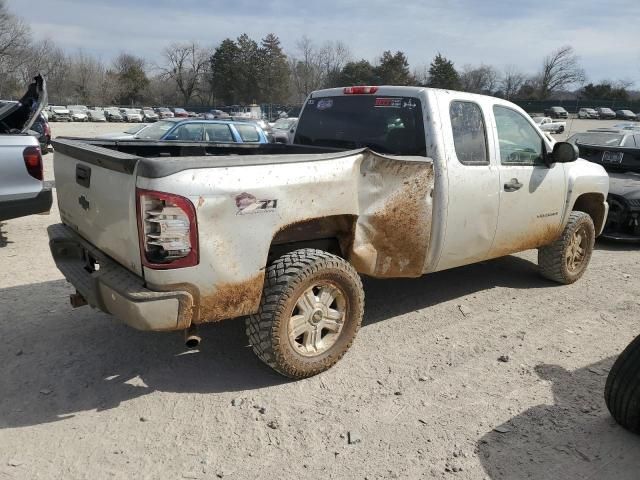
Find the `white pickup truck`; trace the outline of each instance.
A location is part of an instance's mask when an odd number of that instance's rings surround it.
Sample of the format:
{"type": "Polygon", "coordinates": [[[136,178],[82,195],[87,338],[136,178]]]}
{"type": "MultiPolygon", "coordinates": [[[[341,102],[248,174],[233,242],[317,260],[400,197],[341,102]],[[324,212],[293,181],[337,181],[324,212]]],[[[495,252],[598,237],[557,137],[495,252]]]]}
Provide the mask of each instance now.
{"type": "Polygon", "coordinates": [[[381,278],[414,277],[536,248],[542,275],[564,285],[580,279],[588,265],[596,236],[601,233],[607,213],[608,176],[601,166],[579,159],[574,145],[550,142],[521,108],[497,98],[425,88],[384,86],[339,88],[314,92],[307,99],[297,127],[294,145],[235,146],[132,141],[57,139],[54,160],[61,224],[49,228],[51,250],[58,267],[78,291],[71,297],[74,307],[88,303],[141,330],[185,330],[189,347],[199,344],[196,325],[244,316],[249,340],[259,358],[282,374],[297,379],[323,372],[339,360],[353,342],[364,314],[364,294],[359,275],[381,278]]]}
{"type": "Polygon", "coordinates": [[[564,132],[566,128],[566,122],[562,121],[555,121],[549,117],[533,117],[533,120],[538,126],[542,131],[547,132],[558,134],[564,132]]]}

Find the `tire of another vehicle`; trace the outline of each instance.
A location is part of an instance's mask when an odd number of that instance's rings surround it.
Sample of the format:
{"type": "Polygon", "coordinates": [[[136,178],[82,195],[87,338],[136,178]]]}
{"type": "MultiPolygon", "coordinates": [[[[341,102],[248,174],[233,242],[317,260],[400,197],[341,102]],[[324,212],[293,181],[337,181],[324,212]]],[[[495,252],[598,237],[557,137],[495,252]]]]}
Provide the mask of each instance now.
{"type": "Polygon", "coordinates": [[[617,359],[610,371],[605,386],[605,402],[613,418],[621,425],[632,432],[640,434],[640,336],[638,336],[626,348],[617,359]]]}
{"type": "Polygon", "coordinates": [[[538,264],[543,277],[562,284],[571,284],[580,279],[586,270],[591,258],[595,241],[595,228],[591,217],[584,212],[574,211],[570,214],[568,222],[559,238],[551,244],[538,249],[538,264]]]}
{"type": "Polygon", "coordinates": [[[364,310],[364,293],[360,277],[353,267],[342,258],[320,250],[310,249],[300,249],[282,256],[276,260],[267,268],[263,293],[258,313],[246,318],[246,332],[254,352],[263,362],[284,376],[294,379],[308,378],[327,370],[342,358],[353,342],[361,324],[364,310]]]}

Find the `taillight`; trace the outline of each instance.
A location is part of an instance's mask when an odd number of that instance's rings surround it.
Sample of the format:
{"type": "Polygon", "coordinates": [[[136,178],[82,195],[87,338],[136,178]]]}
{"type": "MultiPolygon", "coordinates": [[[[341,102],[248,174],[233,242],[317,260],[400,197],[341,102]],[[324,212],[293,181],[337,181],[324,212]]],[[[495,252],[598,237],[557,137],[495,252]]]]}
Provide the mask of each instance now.
{"type": "Polygon", "coordinates": [[[345,87],[343,91],[344,94],[374,94],[378,91],[378,87],[372,86],[355,86],[351,87],[345,87]]]}
{"type": "Polygon", "coordinates": [[[197,265],[199,261],[197,222],[195,208],[192,202],[186,198],[176,195],[160,192],[137,189],[137,207],[139,240],[143,265],[153,269],[169,269],[189,267],[197,265]]]}
{"type": "Polygon", "coordinates": [[[39,147],[26,147],[23,152],[23,157],[25,165],[30,176],[38,180],[43,180],[43,165],[41,152],[39,147]]]}

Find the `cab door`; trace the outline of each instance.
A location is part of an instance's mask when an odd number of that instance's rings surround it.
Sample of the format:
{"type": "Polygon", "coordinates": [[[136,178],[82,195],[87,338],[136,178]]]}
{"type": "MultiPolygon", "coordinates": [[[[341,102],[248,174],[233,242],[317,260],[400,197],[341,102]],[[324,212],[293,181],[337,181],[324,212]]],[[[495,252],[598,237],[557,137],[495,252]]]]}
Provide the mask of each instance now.
{"type": "Polygon", "coordinates": [[[545,165],[545,158],[549,147],[543,137],[534,126],[531,120],[520,112],[507,106],[493,105],[495,127],[493,131],[497,143],[500,180],[500,204],[497,229],[489,257],[493,258],[546,245],[554,241],[561,233],[561,222],[565,207],[566,191],[565,170],[562,164],[545,165]]]}
{"type": "Polygon", "coordinates": [[[492,245],[496,229],[499,210],[500,181],[498,168],[495,162],[496,154],[490,119],[491,104],[465,100],[458,100],[449,96],[441,95],[439,101],[440,119],[442,123],[441,133],[446,147],[448,195],[449,199],[446,212],[446,230],[442,252],[436,270],[442,270],[481,261],[486,259],[492,245]]]}

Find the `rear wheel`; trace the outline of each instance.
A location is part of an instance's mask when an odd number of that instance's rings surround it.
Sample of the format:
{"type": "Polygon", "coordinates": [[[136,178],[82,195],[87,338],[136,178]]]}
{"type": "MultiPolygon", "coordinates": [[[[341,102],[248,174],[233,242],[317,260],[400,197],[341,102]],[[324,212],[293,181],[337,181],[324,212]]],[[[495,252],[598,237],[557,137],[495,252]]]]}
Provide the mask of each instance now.
{"type": "Polygon", "coordinates": [[[264,363],[283,375],[295,379],[310,377],[328,369],[341,359],[351,345],[361,324],[364,306],[364,294],[360,277],[353,267],[343,259],[323,251],[311,249],[301,249],[285,255],[273,262],[267,269],[264,289],[259,312],[246,319],[246,331],[254,352],[264,363]]]}
{"type": "Polygon", "coordinates": [[[609,373],[605,387],[605,402],[611,414],[620,425],[633,432],[640,433],[640,335],[620,354],[609,373]]]}
{"type": "Polygon", "coordinates": [[[562,284],[572,284],[582,277],[590,261],[595,241],[595,229],[591,217],[583,212],[573,211],[570,215],[569,220],[561,236],[550,245],[539,248],[538,253],[538,262],[541,273],[544,277],[562,284]]]}

